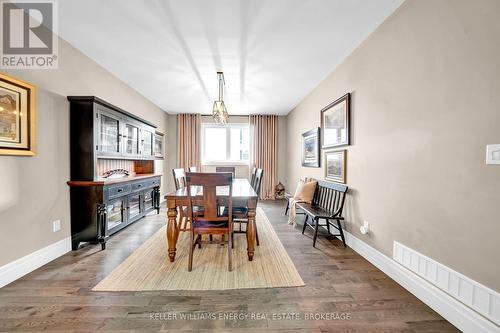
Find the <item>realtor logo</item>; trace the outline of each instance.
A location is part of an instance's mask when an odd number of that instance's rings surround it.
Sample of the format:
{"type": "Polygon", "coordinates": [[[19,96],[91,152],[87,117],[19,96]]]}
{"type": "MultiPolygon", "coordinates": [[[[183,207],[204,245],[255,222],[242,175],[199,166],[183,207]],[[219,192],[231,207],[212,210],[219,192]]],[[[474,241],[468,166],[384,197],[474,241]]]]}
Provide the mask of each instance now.
{"type": "Polygon", "coordinates": [[[53,69],[57,68],[57,52],[58,40],[56,28],[56,3],[50,0],[38,1],[37,0],[25,1],[18,0],[14,1],[0,0],[1,15],[2,20],[1,27],[1,62],[0,67],[8,69],[53,69]]]}

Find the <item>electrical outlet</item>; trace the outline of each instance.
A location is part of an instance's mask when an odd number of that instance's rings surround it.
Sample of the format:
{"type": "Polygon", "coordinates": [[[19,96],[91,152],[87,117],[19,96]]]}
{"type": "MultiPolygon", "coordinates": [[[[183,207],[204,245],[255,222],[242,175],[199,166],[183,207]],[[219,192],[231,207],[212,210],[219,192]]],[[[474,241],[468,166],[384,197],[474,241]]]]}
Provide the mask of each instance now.
{"type": "Polygon", "coordinates": [[[60,220],[56,220],[54,221],[53,222],[53,232],[57,232],[61,230],[61,222],[60,220]]]}

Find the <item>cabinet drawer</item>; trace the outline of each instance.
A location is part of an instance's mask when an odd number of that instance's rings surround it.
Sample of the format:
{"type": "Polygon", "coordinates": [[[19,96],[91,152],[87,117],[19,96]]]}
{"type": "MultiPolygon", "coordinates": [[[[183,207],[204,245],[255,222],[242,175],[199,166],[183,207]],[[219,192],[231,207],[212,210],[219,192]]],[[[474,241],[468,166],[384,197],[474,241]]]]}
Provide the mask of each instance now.
{"type": "Polygon", "coordinates": [[[131,186],[128,184],[124,184],[122,185],[118,185],[110,186],[109,189],[109,198],[113,198],[121,196],[127,194],[131,192],[131,186]]]}
{"type": "Polygon", "coordinates": [[[145,181],[136,182],[131,185],[132,186],[132,190],[133,192],[145,189],[146,188],[149,186],[149,181],[145,180],[145,181]]]}
{"type": "Polygon", "coordinates": [[[149,186],[151,187],[155,187],[160,186],[160,178],[154,178],[149,180],[149,186]]]}

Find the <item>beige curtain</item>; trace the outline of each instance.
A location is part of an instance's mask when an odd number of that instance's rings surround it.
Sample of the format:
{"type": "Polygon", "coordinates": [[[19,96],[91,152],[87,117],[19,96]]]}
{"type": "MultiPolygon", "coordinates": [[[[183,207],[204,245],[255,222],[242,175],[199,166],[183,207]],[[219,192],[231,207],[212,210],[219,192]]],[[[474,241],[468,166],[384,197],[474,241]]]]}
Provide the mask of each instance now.
{"type": "Polygon", "coordinates": [[[262,180],[260,198],[265,200],[268,199],[275,199],[275,195],[274,191],[277,181],[276,182],[277,164],[277,143],[278,137],[277,133],[278,123],[278,117],[274,115],[250,115],[250,125],[252,141],[251,166],[255,166],[264,170],[264,175],[262,180]]]}
{"type": "Polygon", "coordinates": [[[187,171],[190,166],[196,166],[201,171],[201,114],[179,114],[177,117],[178,126],[177,127],[178,134],[177,165],[178,168],[183,168],[187,171]]]}

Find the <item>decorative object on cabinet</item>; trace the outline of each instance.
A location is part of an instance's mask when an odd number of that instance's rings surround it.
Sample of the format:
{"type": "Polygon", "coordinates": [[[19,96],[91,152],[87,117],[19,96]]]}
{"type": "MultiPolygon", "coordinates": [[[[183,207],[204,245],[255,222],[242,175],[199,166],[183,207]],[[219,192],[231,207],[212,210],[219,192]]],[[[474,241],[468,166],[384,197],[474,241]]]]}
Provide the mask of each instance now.
{"type": "Polygon", "coordinates": [[[316,128],[302,134],[302,166],[307,167],[320,167],[320,146],[319,137],[320,129],[316,128]]]}
{"type": "Polygon", "coordinates": [[[71,180],[67,182],[70,187],[72,250],[78,249],[81,243],[100,243],[103,250],[107,240],[110,236],[154,210],[159,211],[161,175],[154,172],[154,141],[155,125],[135,116],[96,97],[90,97],[68,97],[70,104],[70,140],[71,180]]]}
{"type": "Polygon", "coordinates": [[[157,132],[155,133],[154,144],[154,154],[155,158],[159,159],[163,159],[164,157],[164,134],[159,132],[157,132]]]}
{"type": "Polygon", "coordinates": [[[348,93],[331,103],[321,110],[321,128],[322,148],[328,148],[341,146],[350,144],[350,94],[348,93]]]}
{"type": "Polygon", "coordinates": [[[346,183],[346,177],[345,173],[346,167],[346,150],[341,150],[339,151],[329,151],[325,152],[325,180],[332,181],[342,183],[346,183]]]}
{"type": "Polygon", "coordinates": [[[115,170],[110,170],[103,173],[103,178],[117,178],[126,177],[130,175],[130,173],[128,170],[122,169],[113,169],[115,170]]]}
{"type": "Polygon", "coordinates": [[[6,75],[0,74],[0,155],[34,156],[36,153],[36,130],[37,114],[36,87],[32,85],[6,75]]]}

